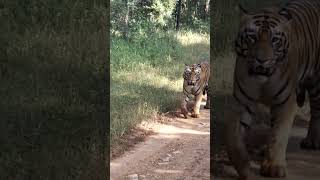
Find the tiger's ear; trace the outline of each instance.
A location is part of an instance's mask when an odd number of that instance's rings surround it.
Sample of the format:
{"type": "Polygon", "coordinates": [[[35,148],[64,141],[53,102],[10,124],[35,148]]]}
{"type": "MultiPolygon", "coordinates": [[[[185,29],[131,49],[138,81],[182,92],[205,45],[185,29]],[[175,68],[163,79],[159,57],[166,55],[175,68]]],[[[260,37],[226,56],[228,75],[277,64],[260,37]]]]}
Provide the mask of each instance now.
{"type": "Polygon", "coordinates": [[[238,8],[240,11],[240,17],[241,21],[243,21],[249,18],[250,14],[245,8],[242,8],[244,7],[240,4],[238,4],[238,8]]]}
{"type": "Polygon", "coordinates": [[[241,4],[238,4],[238,8],[240,11],[242,16],[243,15],[248,15],[248,11],[246,9],[245,10],[241,4]]]}
{"type": "Polygon", "coordinates": [[[289,22],[292,18],[291,14],[286,10],[288,9],[282,8],[278,13],[282,16],[285,17],[289,22]]]}
{"type": "Polygon", "coordinates": [[[197,66],[201,68],[201,63],[198,63],[197,66]]]}
{"type": "Polygon", "coordinates": [[[292,15],[290,14],[291,13],[286,10],[288,9],[282,8],[282,9],[278,11],[279,15],[284,17],[285,18],[285,22],[282,24],[286,25],[284,26],[288,28],[289,31],[292,24],[292,15]]]}

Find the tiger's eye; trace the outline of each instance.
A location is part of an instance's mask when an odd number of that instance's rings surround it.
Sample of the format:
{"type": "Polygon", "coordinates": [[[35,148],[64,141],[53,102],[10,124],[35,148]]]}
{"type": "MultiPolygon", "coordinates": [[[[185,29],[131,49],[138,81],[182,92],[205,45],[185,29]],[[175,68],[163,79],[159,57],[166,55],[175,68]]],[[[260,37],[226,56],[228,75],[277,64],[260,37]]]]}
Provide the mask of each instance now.
{"type": "Polygon", "coordinates": [[[273,37],[272,39],[272,43],[274,43],[275,44],[280,42],[280,38],[278,37],[273,37]]]}
{"type": "Polygon", "coordinates": [[[255,34],[249,34],[247,35],[249,40],[250,40],[251,43],[253,43],[257,41],[257,38],[255,34]]]}

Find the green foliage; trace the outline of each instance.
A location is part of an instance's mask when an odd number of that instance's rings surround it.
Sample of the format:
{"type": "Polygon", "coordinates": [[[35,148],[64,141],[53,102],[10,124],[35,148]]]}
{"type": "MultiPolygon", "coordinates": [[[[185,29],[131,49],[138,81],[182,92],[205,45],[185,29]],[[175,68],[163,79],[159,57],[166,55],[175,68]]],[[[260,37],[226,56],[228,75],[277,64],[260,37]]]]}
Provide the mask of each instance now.
{"type": "Polygon", "coordinates": [[[102,166],[99,158],[101,154],[101,135],[99,131],[99,121],[106,117],[104,113],[107,103],[101,98],[106,96],[105,91],[106,87],[104,67],[106,56],[105,33],[106,29],[103,25],[102,20],[107,21],[107,7],[103,4],[91,1],[49,1],[11,0],[1,2],[0,18],[2,23],[0,37],[1,41],[0,52],[0,71],[1,77],[0,96],[1,100],[0,105],[1,122],[0,129],[0,179],[17,179],[21,180],[28,179],[99,179],[103,174],[99,175],[95,172],[102,166]]]}
{"type": "Polygon", "coordinates": [[[150,14],[151,18],[151,21],[161,26],[167,26],[167,24],[172,18],[172,14],[175,10],[175,1],[169,0],[154,0],[154,1],[151,7],[152,13],[150,14]]]}
{"type": "MultiPolygon", "coordinates": [[[[176,19],[176,1],[172,0],[118,0],[116,1],[111,1],[111,23],[112,27],[111,31],[113,35],[121,35],[126,34],[127,37],[131,38],[135,38],[140,35],[151,34],[160,30],[171,30],[175,29],[176,19]]],[[[202,15],[198,14],[187,14],[185,11],[189,9],[181,8],[182,22],[180,22],[182,29],[189,30],[191,29],[196,30],[200,29],[208,34],[209,30],[205,28],[208,23],[207,19],[205,20],[202,15]],[[190,21],[187,22],[187,16],[192,16],[190,21]]]]}
{"type": "Polygon", "coordinates": [[[176,110],[181,100],[182,90],[182,75],[185,63],[194,63],[204,59],[209,59],[209,38],[208,34],[201,34],[191,31],[178,33],[173,31],[160,32],[137,38],[129,42],[119,37],[113,37],[111,47],[111,126],[111,146],[126,132],[143,120],[148,120],[158,113],[176,110]]]}
{"type": "Polygon", "coordinates": [[[130,29],[129,36],[133,37],[142,31],[145,32],[154,32],[156,29],[166,27],[170,21],[172,17],[172,13],[174,12],[175,5],[174,1],[167,0],[163,1],[157,0],[147,1],[130,0],[126,1],[112,1],[111,4],[112,9],[111,10],[111,19],[112,29],[115,31],[120,31],[120,32],[124,31],[126,18],[128,18],[128,25],[130,29]]]}

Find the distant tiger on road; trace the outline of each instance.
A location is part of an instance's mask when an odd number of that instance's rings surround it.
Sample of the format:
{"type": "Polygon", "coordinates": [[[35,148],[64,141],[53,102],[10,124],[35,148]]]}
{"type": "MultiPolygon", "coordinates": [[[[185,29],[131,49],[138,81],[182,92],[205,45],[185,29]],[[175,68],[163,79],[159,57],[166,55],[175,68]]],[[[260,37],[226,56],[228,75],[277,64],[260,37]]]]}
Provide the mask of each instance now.
{"type": "MultiPolygon", "coordinates": [[[[209,92],[209,85],[208,85],[210,74],[210,66],[209,62],[204,61],[197,64],[187,65],[186,63],[185,68],[183,75],[184,81],[183,85],[183,89],[184,97],[181,104],[181,111],[185,118],[187,118],[188,111],[187,110],[187,103],[189,102],[192,95],[195,96],[195,101],[192,114],[191,117],[198,118],[200,114],[199,109],[200,111],[200,105],[204,95],[209,92]]],[[[210,99],[208,95],[207,94],[207,99],[206,104],[204,108],[209,109],[210,107],[210,99]]]]}

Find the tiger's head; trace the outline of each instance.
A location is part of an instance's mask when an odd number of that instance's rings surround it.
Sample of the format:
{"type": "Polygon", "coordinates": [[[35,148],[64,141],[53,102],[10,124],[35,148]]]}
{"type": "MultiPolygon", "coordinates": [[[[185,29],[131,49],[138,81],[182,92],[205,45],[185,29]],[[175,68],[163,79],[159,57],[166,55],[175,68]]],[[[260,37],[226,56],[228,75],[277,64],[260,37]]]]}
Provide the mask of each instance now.
{"type": "Polygon", "coordinates": [[[289,46],[289,32],[291,21],[291,16],[287,10],[274,8],[263,9],[254,13],[249,13],[240,6],[239,7],[241,11],[240,24],[240,28],[235,43],[235,50],[237,54],[237,60],[245,64],[247,70],[248,76],[263,82],[267,81],[274,73],[279,65],[287,60],[287,54],[289,46]]]}
{"type": "Polygon", "coordinates": [[[197,82],[200,78],[201,70],[201,64],[195,64],[189,65],[185,64],[185,68],[183,76],[184,80],[188,86],[195,86],[197,82]]]}

